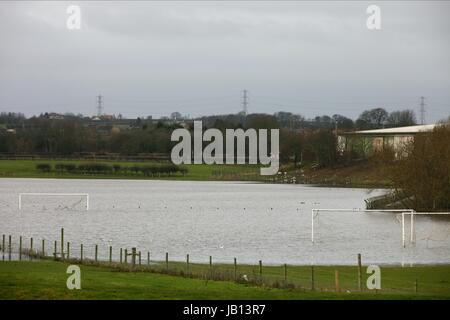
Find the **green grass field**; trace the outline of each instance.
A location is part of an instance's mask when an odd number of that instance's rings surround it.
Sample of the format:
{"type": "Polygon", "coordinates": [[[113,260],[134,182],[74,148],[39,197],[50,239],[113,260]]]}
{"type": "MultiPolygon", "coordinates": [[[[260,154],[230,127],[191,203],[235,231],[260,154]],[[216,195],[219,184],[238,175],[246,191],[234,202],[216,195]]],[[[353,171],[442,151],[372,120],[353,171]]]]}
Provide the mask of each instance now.
{"type": "MultiPolygon", "coordinates": [[[[176,180],[203,181],[260,181],[269,182],[273,180],[275,176],[260,176],[259,165],[208,165],[204,164],[194,165],[185,165],[189,172],[185,175],[178,173],[168,177],[163,175],[155,177],[122,173],[116,174],[99,174],[59,173],[54,170],[48,173],[42,172],[36,169],[36,165],[44,163],[51,164],[54,169],[56,163],[71,164],[91,163],[96,161],[90,160],[0,160],[0,178],[4,177],[25,178],[58,178],[81,179],[153,179],[176,180]]],[[[386,187],[390,186],[390,182],[381,176],[378,169],[368,162],[347,167],[331,168],[325,168],[318,170],[313,170],[306,167],[301,175],[298,169],[288,166],[281,167],[280,171],[287,171],[288,175],[283,177],[290,182],[290,178],[295,177],[299,183],[339,187],[354,187],[371,188],[386,187]]],[[[99,160],[98,163],[113,165],[117,164],[123,167],[136,166],[143,166],[157,163],[154,161],[141,162],[133,161],[125,161],[99,160]]],[[[278,182],[282,182],[283,178],[277,175],[278,182]]]]}
{"type": "MultiPolygon", "coordinates": [[[[0,177],[29,178],[74,178],[87,179],[91,178],[120,179],[158,179],[183,180],[260,180],[259,167],[255,165],[207,165],[203,164],[199,165],[186,165],[188,172],[186,175],[176,174],[169,177],[163,176],[154,178],[141,175],[123,174],[95,174],[91,175],[85,174],[77,174],[50,172],[46,173],[36,170],[36,165],[42,163],[47,163],[53,166],[58,163],[71,164],[89,163],[95,161],[89,160],[0,160],[0,177]]],[[[106,161],[102,160],[98,163],[117,164],[122,166],[143,165],[148,165],[155,162],[106,161]]]]}
{"type": "MultiPolygon", "coordinates": [[[[316,267],[315,271],[316,291],[300,287],[284,288],[275,288],[264,285],[260,286],[229,281],[217,281],[151,272],[120,272],[117,268],[105,266],[81,266],[81,290],[67,290],[66,285],[68,263],[45,260],[26,261],[0,262],[0,299],[223,299],[227,300],[232,299],[450,299],[450,266],[425,266],[408,268],[394,267],[382,267],[382,289],[377,292],[358,292],[354,290],[356,283],[356,267],[351,266],[327,267],[316,267]],[[340,274],[341,293],[332,292],[334,286],[334,272],[337,268],[340,274]],[[415,279],[418,279],[418,293],[415,292],[415,279]]],[[[308,284],[310,266],[289,266],[288,278],[308,284]]],[[[282,267],[264,267],[264,277],[279,276],[282,267]]],[[[191,273],[204,272],[210,266],[193,264],[191,273]]],[[[239,265],[239,272],[250,274],[258,267],[239,265]]],[[[178,267],[182,268],[184,264],[178,263],[178,267]]],[[[219,265],[220,268],[232,266],[219,265]]]]}

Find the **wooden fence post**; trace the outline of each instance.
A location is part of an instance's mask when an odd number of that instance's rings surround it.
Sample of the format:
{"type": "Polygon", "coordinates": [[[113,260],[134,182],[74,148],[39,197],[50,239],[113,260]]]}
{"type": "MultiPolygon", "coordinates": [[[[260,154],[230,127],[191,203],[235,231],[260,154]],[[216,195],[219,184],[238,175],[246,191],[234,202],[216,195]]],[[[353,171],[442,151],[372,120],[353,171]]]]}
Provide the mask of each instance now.
{"type": "Polygon", "coordinates": [[[212,272],[213,274],[212,265],[212,256],[209,256],[209,260],[210,274],[210,278],[212,278],[212,272]]]}
{"type": "Polygon", "coordinates": [[[11,260],[12,246],[12,242],[11,235],[9,235],[8,242],[8,258],[10,262],[11,260]]]}
{"type": "Polygon", "coordinates": [[[186,271],[188,277],[189,275],[189,254],[187,254],[186,259],[186,271]]]}
{"type": "Polygon", "coordinates": [[[45,241],[46,240],[42,239],[42,256],[45,257],[45,241]]]}
{"type": "Polygon", "coordinates": [[[70,242],[67,242],[67,248],[66,252],[67,250],[66,255],[67,259],[70,259],[70,242]]]}
{"type": "Polygon", "coordinates": [[[259,260],[259,273],[260,281],[262,281],[262,260],[259,260]]]}
{"type": "Polygon", "coordinates": [[[112,264],[112,246],[110,246],[109,249],[109,263],[112,264]]]}
{"type": "Polygon", "coordinates": [[[132,258],[132,267],[134,268],[136,264],[136,258],[137,252],[136,254],[136,249],[134,246],[132,249],[132,254],[131,252],[132,258]]]}
{"type": "Polygon", "coordinates": [[[80,247],[80,260],[82,264],[83,261],[83,244],[81,244],[80,247]]]}
{"type": "Polygon", "coordinates": [[[362,291],[362,268],[361,255],[359,252],[358,257],[358,290],[361,291],[362,291]]]}
{"type": "Polygon", "coordinates": [[[166,261],[166,269],[168,272],[169,266],[169,262],[168,258],[169,256],[168,252],[166,252],[166,257],[165,255],[166,261]]]}
{"type": "Polygon", "coordinates": [[[54,258],[56,261],[57,257],[57,242],[55,239],[54,244],[54,258]]]}
{"type": "Polygon", "coordinates": [[[123,250],[124,249],[120,248],[120,261],[119,259],[121,265],[123,262],[123,250]]]}
{"type": "Polygon", "coordinates": [[[2,251],[4,254],[5,250],[5,234],[3,234],[2,239],[2,251]]]}
{"type": "Polygon", "coordinates": [[[284,281],[287,282],[287,264],[284,264],[284,281]]]}
{"type": "Polygon", "coordinates": [[[64,260],[64,228],[61,228],[61,259],[64,260]]]}
{"type": "Polygon", "coordinates": [[[98,246],[96,243],[95,248],[95,262],[99,261],[98,260],[98,246]]]}
{"type": "Polygon", "coordinates": [[[9,235],[8,242],[8,258],[10,262],[11,260],[12,246],[12,242],[11,235],[9,235]]]}
{"type": "Polygon", "coordinates": [[[31,237],[30,240],[30,255],[33,251],[33,237],[31,237]]]}
{"type": "Polygon", "coordinates": [[[335,270],[335,290],[338,294],[340,291],[340,286],[339,275],[339,271],[337,270],[335,270]]]}
{"type": "Polygon", "coordinates": [[[22,236],[20,236],[19,239],[19,261],[22,260],[22,236]]]}
{"type": "Polygon", "coordinates": [[[150,266],[150,253],[148,250],[147,255],[147,266],[150,266]]]}

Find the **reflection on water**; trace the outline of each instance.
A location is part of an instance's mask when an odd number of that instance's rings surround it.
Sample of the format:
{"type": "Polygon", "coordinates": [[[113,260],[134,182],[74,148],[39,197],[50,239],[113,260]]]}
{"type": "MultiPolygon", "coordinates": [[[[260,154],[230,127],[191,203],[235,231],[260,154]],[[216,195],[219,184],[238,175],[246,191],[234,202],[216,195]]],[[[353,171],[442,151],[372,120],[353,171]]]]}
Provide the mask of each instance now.
{"type": "MultiPolygon", "coordinates": [[[[281,185],[210,182],[102,180],[0,179],[0,234],[12,235],[16,242],[19,235],[34,237],[37,247],[43,237],[47,242],[47,251],[51,252],[54,240],[59,240],[59,229],[65,227],[66,240],[71,242],[71,253],[77,255],[82,241],[86,256],[93,256],[95,243],[99,245],[99,255],[104,257],[108,255],[107,247],[112,245],[116,256],[120,247],[127,248],[135,246],[144,251],[151,251],[152,258],[162,260],[168,251],[172,260],[183,260],[188,252],[192,261],[208,261],[209,255],[213,256],[214,261],[231,262],[235,256],[239,262],[254,263],[261,259],[266,264],[288,263],[293,264],[355,264],[357,253],[362,253],[364,263],[394,264],[407,263],[450,263],[450,220],[444,218],[416,217],[416,245],[412,246],[408,243],[404,250],[401,246],[401,225],[398,215],[390,213],[323,212],[315,220],[315,244],[311,244],[311,208],[364,208],[364,198],[380,194],[381,190],[370,191],[361,189],[312,187],[297,185],[281,185]],[[71,193],[90,193],[90,211],[84,211],[85,199],[81,197],[24,197],[21,212],[17,208],[18,194],[28,192],[71,193]]],[[[409,223],[407,218],[407,236],[409,239],[409,223]]]]}

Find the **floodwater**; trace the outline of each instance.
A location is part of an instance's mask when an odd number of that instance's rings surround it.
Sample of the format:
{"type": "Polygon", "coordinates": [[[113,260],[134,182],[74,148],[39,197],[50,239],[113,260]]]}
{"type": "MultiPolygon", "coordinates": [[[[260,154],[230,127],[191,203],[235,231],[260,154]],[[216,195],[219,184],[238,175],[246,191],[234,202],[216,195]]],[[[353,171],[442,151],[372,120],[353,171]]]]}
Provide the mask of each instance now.
{"type": "Polygon", "coordinates": [[[53,252],[53,241],[60,239],[60,228],[65,228],[65,240],[71,242],[71,256],[78,255],[80,243],[84,244],[84,256],[93,257],[95,244],[99,246],[99,257],[108,257],[108,247],[113,246],[114,258],[118,260],[119,248],[136,247],[144,252],[151,251],[151,260],[164,260],[167,251],[171,260],[183,261],[189,253],[191,261],[207,262],[211,255],[215,262],[232,262],[235,256],[239,263],[257,263],[260,259],[265,264],[355,264],[358,252],[362,254],[363,263],[396,264],[450,263],[450,219],[446,217],[415,217],[415,245],[409,242],[409,216],[406,220],[406,247],[402,248],[401,215],[392,213],[321,212],[315,218],[314,245],[311,241],[311,208],[364,208],[364,199],[381,194],[384,190],[373,190],[342,188],[326,188],[300,185],[223,182],[157,181],[127,180],[19,179],[0,179],[0,234],[12,235],[13,246],[17,246],[19,234],[24,237],[24,247],[28,247],[30,237],[34,237],[34,247],[40,249],[42,239],[46,240],[47,253],[53,252]],[[82,196],[22,196],[22,210],[18,209],[18,193],[89,193],[90,208],[86,211],[86,198],[82,196]]]}

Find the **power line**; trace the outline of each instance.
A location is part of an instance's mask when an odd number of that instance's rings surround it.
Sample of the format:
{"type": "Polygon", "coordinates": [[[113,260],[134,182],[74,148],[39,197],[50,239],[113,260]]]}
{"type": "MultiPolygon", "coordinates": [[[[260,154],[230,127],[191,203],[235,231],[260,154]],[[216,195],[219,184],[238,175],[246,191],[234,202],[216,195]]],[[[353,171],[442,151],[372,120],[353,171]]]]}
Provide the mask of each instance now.
{"type": "Polygon", "coordinates": [[[217,97],[210,97],[181,99],[159,100],[133,100],[125,99],[127,100],[121,99],[113,99],[109,98],[108,101],[109,104],[131,103],[136,104],[148,104],[159,103],[163,104],[170,103],[187,104],[208,103],[215,102],[219,100],[232,102],[237,100],[235,96],[234,97],[230,96],[219,96],[217,97]]]}
{"type": "Polygon", "coordinates": [[[243,111],[244,115],[247,115],[248,111],[248,99],[247,90],[243,90],[243,99],[242,103],[243,107],[243,111]]]}
{"type": "MultiPolygon", "coordinates": [[[[365,100],[366,101],[358,100],[349,101],[341,100],[319,100],[288,98],[283,98],[284,101],[288,101],[291,103],[300,103],[323,104],[328,104],[335,105],[342,104],[353,105],[351,104],[358,105],[365,105],[369,106],[371,105],[375,106],[380,105],[410,105],[416,102],[418,100],[395,100],[397,101],[391,100],[392,101],[386,100],[377,100],[379,101],[371,100],[373,101],[365,100]]],[[[265,100],[273,100],[280,101],[279,97],[260,95],[258,95],[257,99],[261,98],[265,100]]]]}
{"type": "Polygon", "coordinates": [[[102,107],[103,109],[102,102],[102,95],[98,95],[97,98],[97,115],[100,117],[102,114],[102,107]]]}
{"type": "Polygon", "coordinates": [[[420,99],[420,108],[421,124],[424,125],[425,123],[425,97],[421,96],[420,99]]]}

